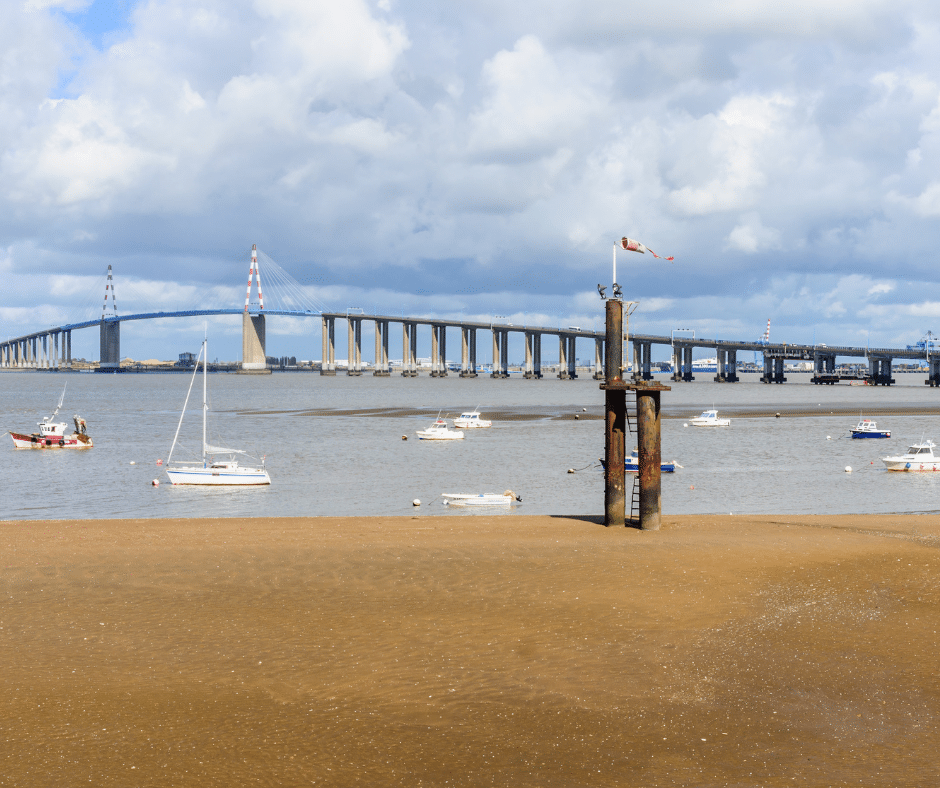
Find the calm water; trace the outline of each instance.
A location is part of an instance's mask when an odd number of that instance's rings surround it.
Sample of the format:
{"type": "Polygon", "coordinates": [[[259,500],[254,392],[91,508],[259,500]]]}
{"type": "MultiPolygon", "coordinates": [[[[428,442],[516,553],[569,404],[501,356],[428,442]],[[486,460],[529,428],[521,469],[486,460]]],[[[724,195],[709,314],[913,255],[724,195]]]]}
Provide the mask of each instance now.
{"type": "MultiPolygon", "coordinates": [[[[572,413],[602,413],[603,399],[596,381],[458,379],[347,378],[295,372],[260,376],[210,375],[210,439],[266,456],[273,483],[268,489],[205,489],[170,486],[156,461],[167,456],[189,381],[188,375],[159,374],[124,375],[1,373],[0,415],[3,428],[29,432],[53,409],[67,380],[68,390],[60,418],[70,422],[73,412],[85,417],[96,447],[86,452],[14,450],[7,435],[0,446],[0,519],[22,519],[439,514],[468,515],[441,505],[441,492],[517,492],[525,501],[515,512],[535,514],[603,514],[603,478],[595,463],[603,453],[602,421],[569,419],[572,413]],[[309,410],[422,408],[453,415],[478,405],[481,410],[536,414],[539,418],[496,421],[491,429],[467,432],[465,441],[448,443],[418,441],[413,433],[433,420],[427,416],[317,415],[309,410]]],[[[940,415],[873,415],[893,436],[888,440],[851,440],[845,437],[860,413],[889,408],[927,407],[940,414],[940,391],[923,386],[924,374],[908,374],[893,388],[812,386],[805,375],[791,375],[787,384],[768,386],[749,376],[734,386],[702,382],[675,385],[663,395],[663,457],[684,466],[676,474],[663,476],[663,513],[823,513],[940,511],[940,474],[887,474],[878,458],[900,452],[923,436],[940,442],[940,415]],[[728,410],[801,408],[818,416],[733,418],[730,428],[710,430],[685,427],[683,420],[711,407],[728,410]],[[829,415],[835,408],[849,408],[855,416],[829,415]]],[[[192,454],[199,449],[199,403],[184,421],[183,434],[192,454]]]]}

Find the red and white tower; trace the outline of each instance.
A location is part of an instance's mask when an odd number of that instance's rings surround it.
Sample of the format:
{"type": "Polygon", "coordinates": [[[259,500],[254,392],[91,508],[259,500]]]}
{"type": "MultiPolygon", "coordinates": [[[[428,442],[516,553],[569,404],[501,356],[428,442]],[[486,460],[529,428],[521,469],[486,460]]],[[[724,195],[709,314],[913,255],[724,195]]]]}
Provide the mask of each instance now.
{"type": "Polygon", "coordinates": [[[260,273],[258,265],[257,252],[257,247],[254,243],[252,247],[249,275],[246,292],[245,309],[246,314],[249,310],[250,295],[253,275],[257,283],[260,310],[263,310],[263,296],[260,278],[260,273]]]}
{"type": "Polygon", "coordinates": [[[112,274],[112,266],[109,264],[108,269],[102,315],[103,320],[107,315],[107,310],[109,294],[111,298],[112,307],[114,315],[117,315],[116,303],[114,289],[112,274]]]}

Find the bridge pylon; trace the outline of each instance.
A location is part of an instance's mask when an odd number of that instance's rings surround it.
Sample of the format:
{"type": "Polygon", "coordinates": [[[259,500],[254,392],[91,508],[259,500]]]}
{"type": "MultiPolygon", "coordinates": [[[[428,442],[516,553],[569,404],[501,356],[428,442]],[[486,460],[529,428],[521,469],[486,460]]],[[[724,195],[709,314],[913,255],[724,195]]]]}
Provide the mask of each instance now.
{"type": "Polygon", "coordinates": [[[243,317],[243,331],[242,360],[239,372],[249,374],[270,374],[266,361],[265,334],[265,320],[263,298],[257,254],[257,246],[253,243],[243,317]],[[253,280],[257,283],[258,297],[260,313],[256,315],[250,314],[249,307],[253,280]]]}
{"type": "Polygon", "coordinates": [[[98,372],[120,372],[120,323],[116,320],[108,320],[108,302],[110,294],[112,311],[111,316],[117,317],[117,313],[111,265],[109,265],[102,313],[100,324],[99,363],[98,372]]]}

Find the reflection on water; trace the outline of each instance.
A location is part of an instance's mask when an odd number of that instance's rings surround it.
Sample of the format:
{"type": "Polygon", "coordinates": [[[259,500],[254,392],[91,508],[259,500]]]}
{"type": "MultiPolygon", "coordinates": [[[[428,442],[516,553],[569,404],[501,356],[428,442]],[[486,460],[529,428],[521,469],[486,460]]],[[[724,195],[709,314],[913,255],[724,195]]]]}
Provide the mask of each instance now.
{"type": "MultiPolygon", "coordinates": [[[[269,488],[207,489],[170,486],[157,460],[166,458],[189,382],[185,374],[116,375],[0,373],[0,412],[4,429],[33,431],[36,422],[53,411],[66,379],[69,387],[61,415],[84,415],[96,447],[86,452],[14,450],[8,436],[0,449],[0,517],[6,519],[356,515],[474,514],[442,506],[441,492],[518,492],[525,502],[510,512],[538,514],[603,514],[603,478],[596,461],[603,453],[602,393],[596,381],[458,379],[354,378],[285,373],[268,376],[210,375],[211,442],[224,441],[266,457],[273,483],[269,488]],[[478,405],[484,415],[501,414],[490,429],[468,431],[464,441],[436,443],[414,437],[440,411],[451,417],[478,405]]],[[[940,391],[923,386],[923,374],[899,375],[896,387],[811,386],[806,375],[790,375],[786,385],[765,385],[748,375],[739,384],[681,383],[663,394],[663,457],[684,466],[663,479],[663,513],[816,513],[937,511],[940,475],[886,473],[879,457],[900,452],[922,436],[940,441],[940,391]],[[730,428],[695,429],[682,420],[710,407],[731,413],[782,414],[733,418],[730,428]],[[862,413],[893,432],[889,440],[849,440],[848,431],[862,413]]],[[[183,441],[194,453],[200,444],[198,403],[183,423],[183,441]]]]}

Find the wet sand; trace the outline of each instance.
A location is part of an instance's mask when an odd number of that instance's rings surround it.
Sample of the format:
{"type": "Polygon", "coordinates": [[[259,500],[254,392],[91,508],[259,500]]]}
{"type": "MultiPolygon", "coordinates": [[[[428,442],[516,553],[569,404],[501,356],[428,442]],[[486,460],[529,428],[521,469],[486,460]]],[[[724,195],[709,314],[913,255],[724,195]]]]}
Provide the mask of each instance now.
{"type": "Polygon", "coordinates": [[[0,523],[0,784],[22,786],[794,786],[931,786],[940,783],[940,621],[940,516],[667,516],[659,533],[603,528],[597,519],[514,516],[422,517],[411,518],[335,518],[93,521],[0,523]]]}

